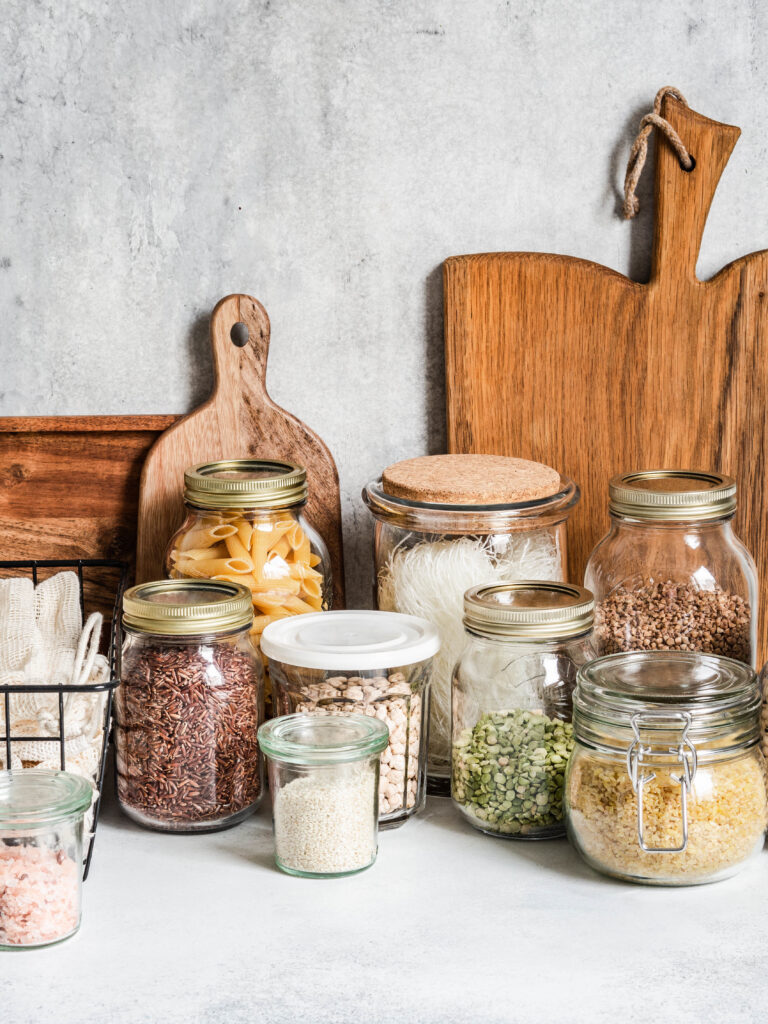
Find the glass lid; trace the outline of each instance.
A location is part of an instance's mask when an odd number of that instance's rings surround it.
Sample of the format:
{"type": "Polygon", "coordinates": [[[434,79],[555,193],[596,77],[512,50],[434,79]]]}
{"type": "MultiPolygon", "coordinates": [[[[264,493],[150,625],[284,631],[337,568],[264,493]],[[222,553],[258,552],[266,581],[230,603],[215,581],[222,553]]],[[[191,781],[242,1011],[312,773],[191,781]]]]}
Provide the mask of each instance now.
{"type": "Polygon", "coordinates": [[[270,720],[259,728],[258,739],[263,753],[275,759],[298,765],[325,765],[353,762],[381,752],[387,745],[390,733],[387,725],[379,719],[360,714],[298,713],[270,720]]]}
{"type": "Polygon", "coordinates": [[[94,792],[89,782],[80,776],[64,771],[36,769],[0,770],[0,828],[21,830],[83,815],[90,806],[94,792]]]}

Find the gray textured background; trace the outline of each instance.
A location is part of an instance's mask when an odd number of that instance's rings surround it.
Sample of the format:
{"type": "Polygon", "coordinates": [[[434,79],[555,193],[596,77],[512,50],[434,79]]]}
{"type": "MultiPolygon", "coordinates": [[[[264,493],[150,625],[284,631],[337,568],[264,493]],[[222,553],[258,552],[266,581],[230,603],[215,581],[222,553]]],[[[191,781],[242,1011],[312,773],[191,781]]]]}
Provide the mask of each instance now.
{"type": "Polygon", "coordinates": [[[369,600],[369,526],[358,496],[361,484],[394,459],[440,449],[444,441],[440,264],[450,254],[497,249],[549,250],[591,258],[642,279],[648,267],[649,207],[633,227],[617,218],[617,195],[633,130],[660,85],[676,84],[697,110],[745,129],[722,183],[704,236],[701,275],[768,242],[765,154],[768,137],[768,13],[762,0],[594,0],[413,0],[239,0],[0,0],[0,300],[3,314],[0,413],[164,413],[190,410],[211,387],[205,316],[222,294],[244,290],[263,300],[274,325],[269,380],[272,395],[321,434],[335,453],[342,481],[351,602],[369,600]]]}

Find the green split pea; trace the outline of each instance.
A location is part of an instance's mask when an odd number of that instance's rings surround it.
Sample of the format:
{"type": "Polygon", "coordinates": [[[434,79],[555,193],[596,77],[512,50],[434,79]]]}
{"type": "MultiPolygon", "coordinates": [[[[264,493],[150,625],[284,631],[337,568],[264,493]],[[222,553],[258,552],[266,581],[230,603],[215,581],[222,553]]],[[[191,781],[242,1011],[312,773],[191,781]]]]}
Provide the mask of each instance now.
{"type": "Polygon", "coordinates": [[[573,745],[572,723],[550,718],[540,712],[517,710],[483,715],[472,729],[463,729],[453,746],[452,796],[476,821],[480,828],[506,835],[531,836],[544,832],[557,832],[563,821],[564,775],[573,745]]]}

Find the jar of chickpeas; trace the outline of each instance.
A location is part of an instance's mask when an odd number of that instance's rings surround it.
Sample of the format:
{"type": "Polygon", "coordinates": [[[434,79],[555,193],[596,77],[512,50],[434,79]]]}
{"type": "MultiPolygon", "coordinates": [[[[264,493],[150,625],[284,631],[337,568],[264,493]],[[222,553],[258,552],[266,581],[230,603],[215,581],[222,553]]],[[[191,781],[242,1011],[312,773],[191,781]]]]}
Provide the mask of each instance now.
{"type": "Polygon", "coordinates": [[[308,494],[305,468],[283,461],[242,459],[207,463],[186,470],[184,480],[185,519],[168,544],[165,567],[169,578],[203,578],[241,583],[250,589],[254,608],[253,639],[258,643],[264,629],[270,622],[298,614],[326,610],[331,605],[332,585],[329,555],[323,540],[302,515],[308,494]]]}

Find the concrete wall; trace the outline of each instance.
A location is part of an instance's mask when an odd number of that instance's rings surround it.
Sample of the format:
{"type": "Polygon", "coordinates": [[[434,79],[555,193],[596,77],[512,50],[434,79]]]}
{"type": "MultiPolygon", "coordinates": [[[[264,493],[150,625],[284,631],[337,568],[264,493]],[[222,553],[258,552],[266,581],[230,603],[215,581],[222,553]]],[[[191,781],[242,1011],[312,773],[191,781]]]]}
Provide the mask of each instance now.
{"type": "Polygon", "coordinates": [[[0,356],[0,413],[164,413],[190,410],[211,387],[206,316],[222,294],[244,290],[262,299],[274,326],[269,379],[272,395],[321,434],[335,454],[342,480],[351,603],[369,600],[369,523],[359,500],[360,486],[389,462],[444,445],[440,263],[449,254],[496,249],[548,250],[588,257],[641,278],[648,270],[650,205],[632,227],[617,217],[617,196],[633,131],[659,85],[676,84],[700,112],[745,129],[722,182],[704,238],[700,271],[706,277],[732,258],[768,243],[765,155],[768,134],[768,8],[757,0],[593,0],[412,0],[52,0],[3,0],[0,24],[0,356]]]}

